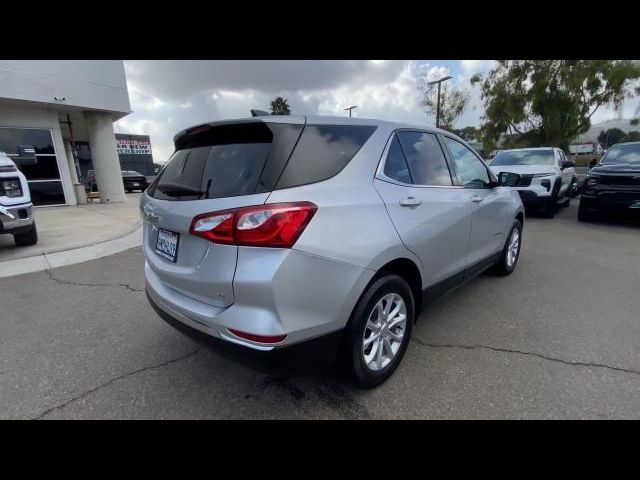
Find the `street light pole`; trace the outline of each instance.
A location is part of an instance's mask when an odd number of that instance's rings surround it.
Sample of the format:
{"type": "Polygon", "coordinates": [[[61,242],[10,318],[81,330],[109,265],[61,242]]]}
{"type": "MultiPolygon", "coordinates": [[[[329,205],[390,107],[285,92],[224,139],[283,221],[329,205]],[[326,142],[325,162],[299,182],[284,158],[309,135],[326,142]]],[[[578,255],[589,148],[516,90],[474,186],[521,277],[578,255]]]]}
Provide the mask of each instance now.
{"type": "Polygon", "coordinates": [[[437,84],[437,97],[436,118],[436,128],[439,128],[440,110],[440,105],[441,85],[442,83],[452,78],[451,76],[446,76],[438,80],[430,82],[428,82],[428,85],[432,85],[437,84]]]}
{"type": "Polygon", "coordinates": [[[349,107],[344,109],[345,111],[349,111],[349,118],[351,118],[352,114],[352,110],[356,108],[358,108],[358,106],[351,106],[349,107]]]}

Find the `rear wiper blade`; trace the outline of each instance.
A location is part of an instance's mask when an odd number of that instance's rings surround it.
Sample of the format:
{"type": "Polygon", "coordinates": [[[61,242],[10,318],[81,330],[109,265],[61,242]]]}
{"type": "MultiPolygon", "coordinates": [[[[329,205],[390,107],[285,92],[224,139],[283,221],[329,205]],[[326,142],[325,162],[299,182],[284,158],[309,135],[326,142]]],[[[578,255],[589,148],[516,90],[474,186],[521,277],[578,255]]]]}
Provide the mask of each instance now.
{"type": "Polygon", "coordinates": [[[162,183],[158,184],[156,188],[167,195],[172,196],[200,196],[205,193],[196,188],[191,187],[187,185],[178,184],[170,183],[162,183]]]}

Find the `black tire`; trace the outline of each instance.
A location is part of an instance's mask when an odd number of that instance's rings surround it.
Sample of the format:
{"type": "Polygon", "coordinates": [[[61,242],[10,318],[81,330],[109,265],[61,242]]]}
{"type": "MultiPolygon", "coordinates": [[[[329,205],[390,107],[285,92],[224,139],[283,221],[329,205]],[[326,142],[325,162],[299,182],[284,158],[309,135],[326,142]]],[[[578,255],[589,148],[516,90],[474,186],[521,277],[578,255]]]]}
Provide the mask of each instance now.
{"type": "Polygon", "coordinates": [[[27,246],[36,245],[38,238],[37,231],[35,223],[34,223],[29,231],[24,233],[18,234],[14,234],[14,241],[17,246],[27,246]]]}
{"type": "Polygon", "coordinates": [[[577,183],[577,178],[573,177],[569,187],[569,194],[568,194],[570,198],[574,198],[578,196],[579,194],[579,189],[577,183]]]}
{"type": "Polygon", "coordinates": [[[566,208],[570,206],[571,200],[575,195],[575,179],[576,178],[572,179],[566,191],[565,195],[565,199],[567,199],[561,204],[562,208],[566,208]]]}
{"type": "Polygon", "coordinates": [[[516,220],[513,225],[512,229],[510,231],[502,251],[498,260],[490,272],[499,276],[506,276],[511,274],[515,269],[517,265],[522,245],[522,223],[518,220],[516,220]],[[517,228],[519,235],[519,243],[517,248],[517,252],[515,260],[510,266],[507,259],[510,243],[513,233],[517,228]]]}
{"type": "Polygon", "coordinates": [[[364,388],[371,388],[381,384],[391,376],[400,363],[405,353],[409,343],[415,318],[415,302],[410,286],[402,277],[394,274],[385,274],[373,282],[365,291],[358,302],[352,314],[345,331],[340,355],[342,364],[351,380],[358,386],[364,388]],[[379,370],[373,370],[365,363],[363,348],[365,329],[367,322],[377,303],[390,293],[394,293],[400,296],[404,302],[406,310],[406,318],[404,326],[404,334],[399,347],[395,355],[387,365],[379,370]]]}

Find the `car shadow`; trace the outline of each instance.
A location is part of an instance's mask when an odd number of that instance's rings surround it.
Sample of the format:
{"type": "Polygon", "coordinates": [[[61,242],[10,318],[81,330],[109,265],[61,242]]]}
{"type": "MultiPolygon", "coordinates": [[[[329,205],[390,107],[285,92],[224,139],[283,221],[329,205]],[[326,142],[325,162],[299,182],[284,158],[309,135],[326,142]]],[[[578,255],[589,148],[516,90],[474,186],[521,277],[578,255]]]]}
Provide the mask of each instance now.
{"type": "Polygon", "coordinates": [[[284,379],[303,376],[326,380],[331,377],[337,380],[343,377],[343,373],[337,363],[339,348],[342,336],[340,331],[298,344],[266,352],[254,350],[249,348],[216,338],[191,328],[172,318],[163,317],[167,323],[202,346],[227,360],[237,363],[260,373],[284,379]]]}

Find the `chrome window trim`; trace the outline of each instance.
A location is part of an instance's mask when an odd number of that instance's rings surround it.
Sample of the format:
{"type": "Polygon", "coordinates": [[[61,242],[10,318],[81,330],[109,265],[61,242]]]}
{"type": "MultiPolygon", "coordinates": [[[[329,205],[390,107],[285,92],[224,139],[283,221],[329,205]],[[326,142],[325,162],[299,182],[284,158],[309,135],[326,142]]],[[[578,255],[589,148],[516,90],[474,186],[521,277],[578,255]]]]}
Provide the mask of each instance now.
{"type": "MultiPolygon", "coordinates": [[[[398,129],[393,131],[389,137],[383,150],[374,178],[389,183],[401,186],[415,188],[429,188],[452,189],[466,188],[462,186],[454,185],[447,186],[445,185],[433,185],[413,184],[409,184],[390,178],[384,174],[384,169],[387,159],[388,153],[391,147],[392,140],[397,133],[401,131],[408,131],[434,135],[439,144],[440,143],[437,138],[437,133],[428,131],[407,128],[405,129],[398,129]]],[[[447,167],[451,176],[450,166],[447,163],[447,167]]],[[[446,162],[446,155],[443,150],[443,154],[446,162]]]]}

